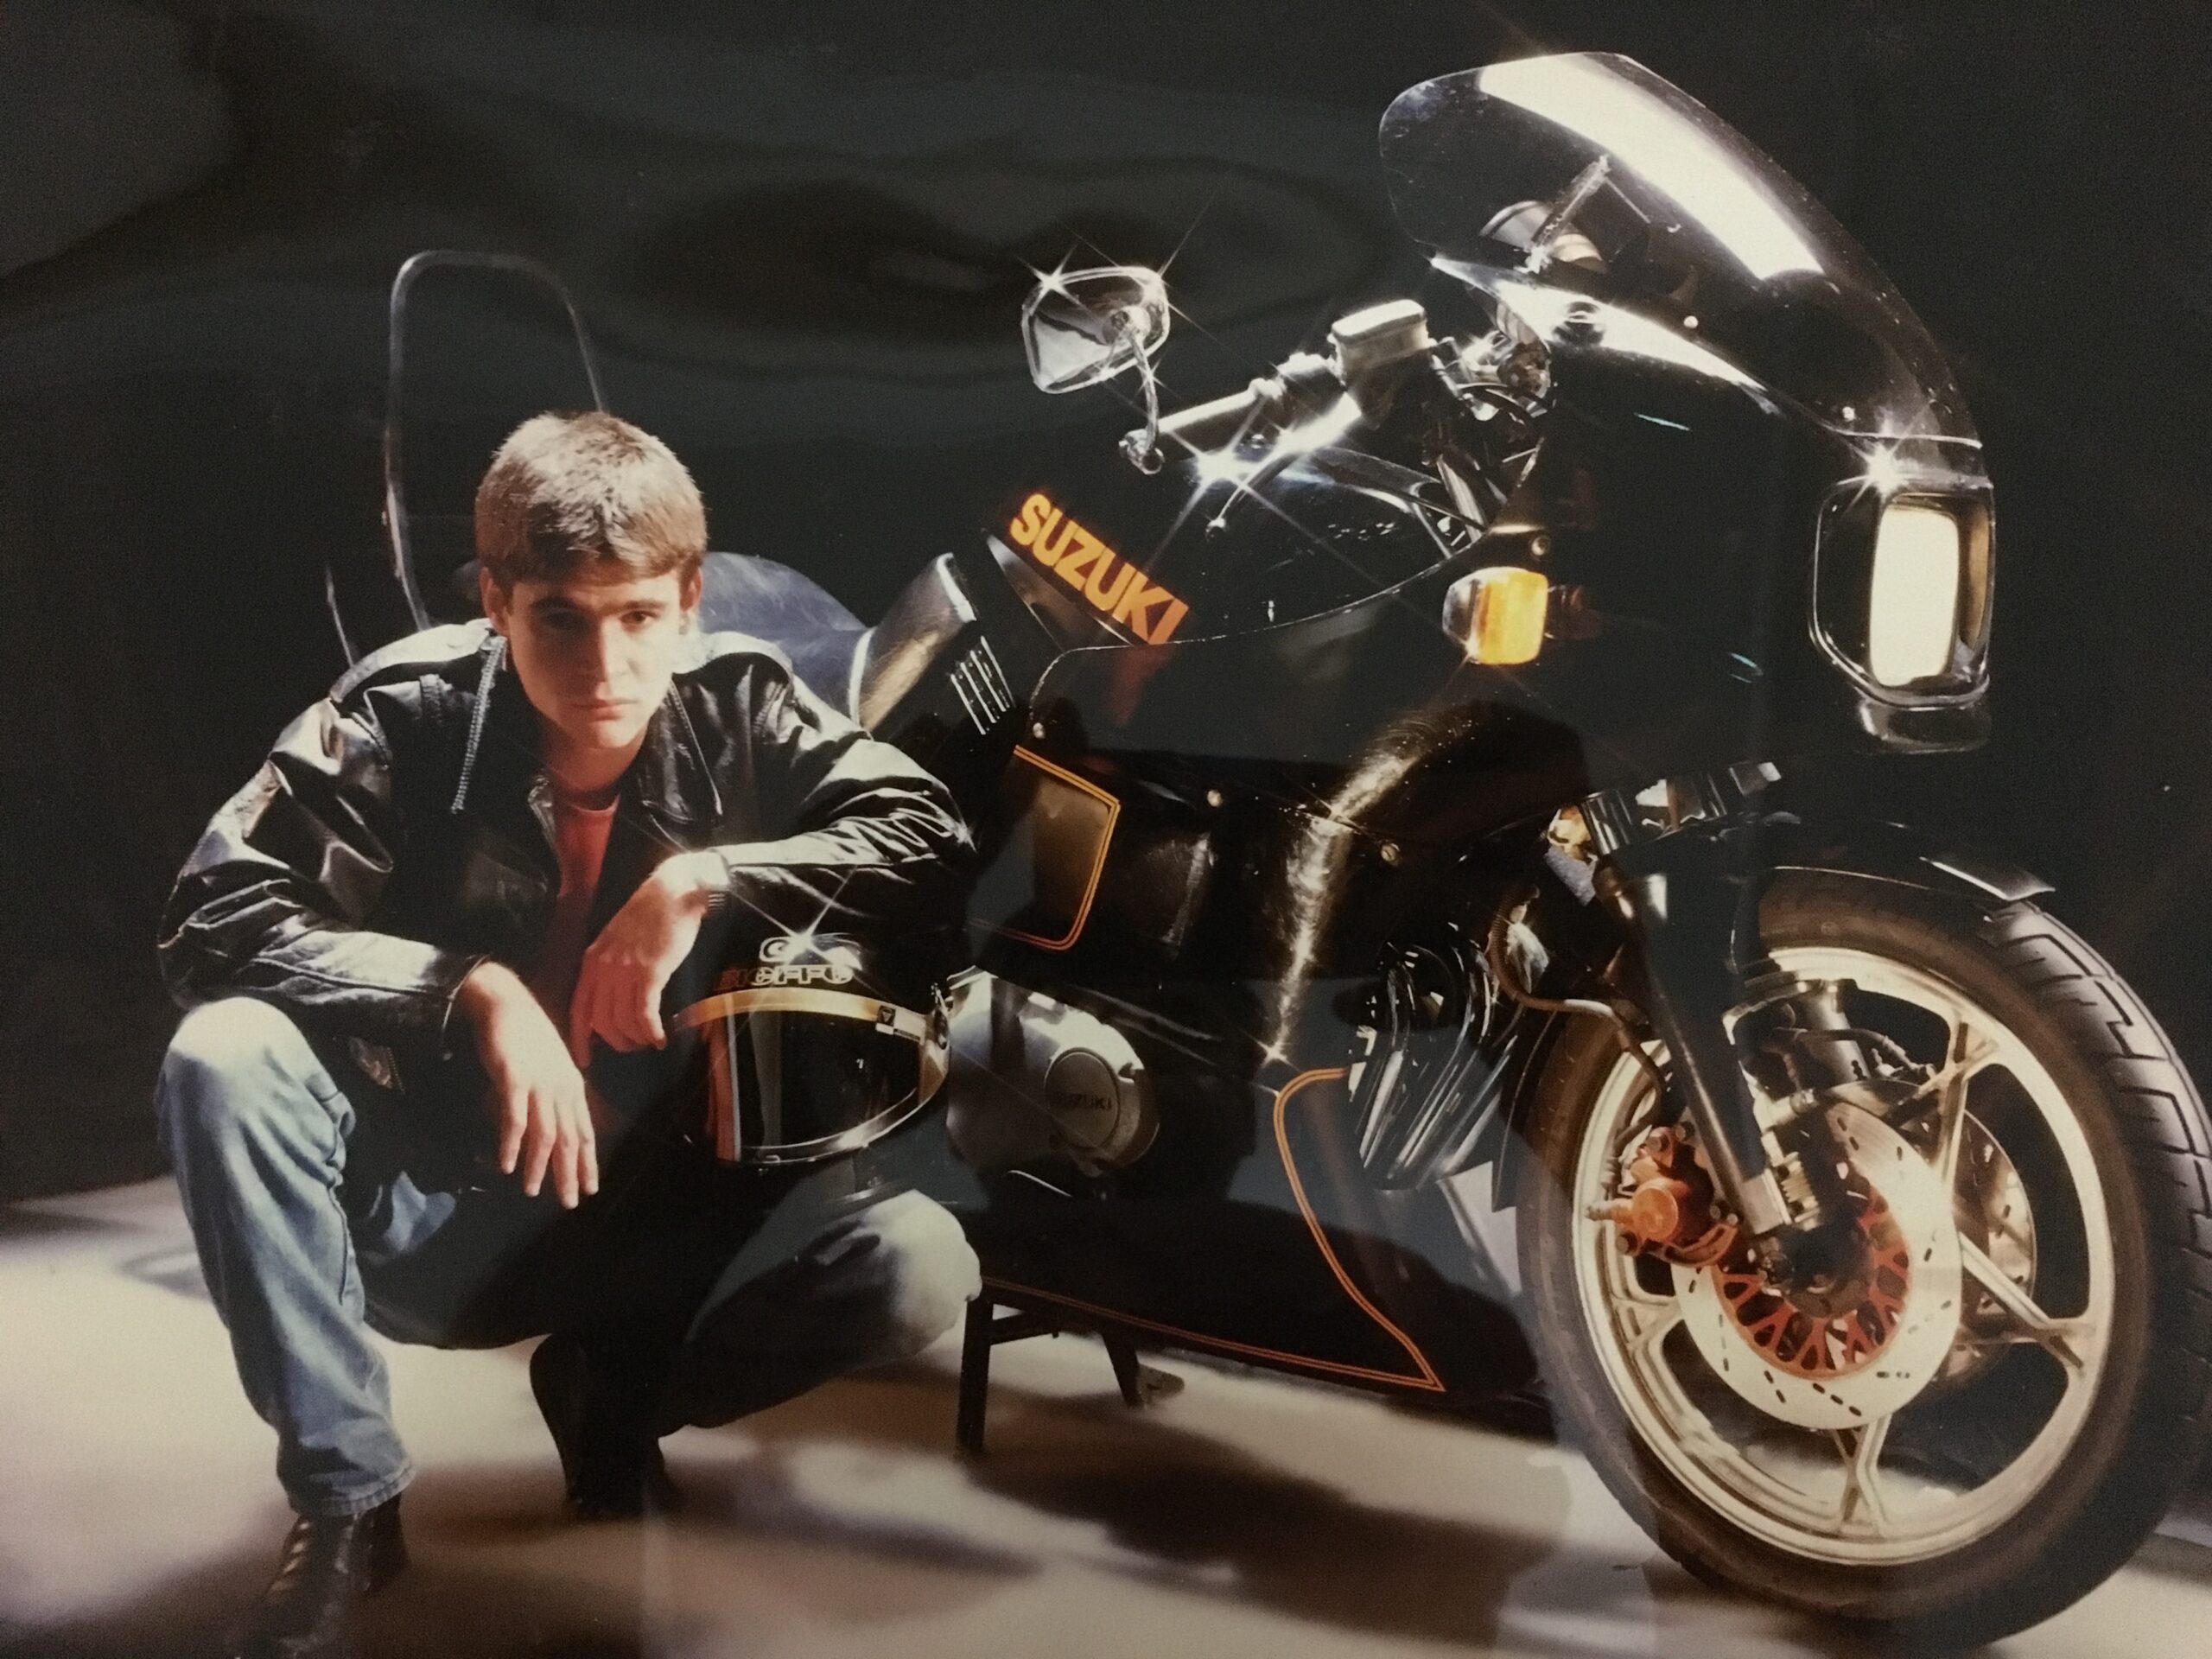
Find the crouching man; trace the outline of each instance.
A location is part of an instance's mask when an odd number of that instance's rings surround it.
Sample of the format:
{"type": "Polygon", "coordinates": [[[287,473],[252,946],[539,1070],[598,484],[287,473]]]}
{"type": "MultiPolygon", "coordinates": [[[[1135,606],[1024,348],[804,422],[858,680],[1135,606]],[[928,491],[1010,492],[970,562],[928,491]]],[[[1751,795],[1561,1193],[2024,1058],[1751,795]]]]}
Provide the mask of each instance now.
{"type": "Polygon", "coordinates": [[[548,1332],[531,1370],[576,1510],[632,1514],[671,1494],[657,1437],[776,1402],[841,1371],[913,1352],[953,1325],[978,1286],[976,1261],[951,1217],[918,1193],[870,1191],[843,1159],[787,1168],[729,1166],[682,1126],[699,1078],[679,1074],[663,995],[718,933],[921,938],[957,925],[972,848],[944,790],[925,772],[817,701],[777,655],[740,635],[697,632],[704,513],[690,475],[658,440],[610,416],[539,416],[506,440],[478,491],[475,524],[486,622],[429,630],[367,658],[288,728],[253,779],[217,814],[178,880],[162,922],[162,966],[186,1014],[158,1082],[158,1110],[206,1277],[251,1405],[277,1432],[277,1476],[298,1517],[237,1649],[255,1656],[334,1653],[347,1641],[355,1602],[405,1565],[397,1503],[410,1476],[370,1326],[404,1340],[489,1345],[548,1332]]]}

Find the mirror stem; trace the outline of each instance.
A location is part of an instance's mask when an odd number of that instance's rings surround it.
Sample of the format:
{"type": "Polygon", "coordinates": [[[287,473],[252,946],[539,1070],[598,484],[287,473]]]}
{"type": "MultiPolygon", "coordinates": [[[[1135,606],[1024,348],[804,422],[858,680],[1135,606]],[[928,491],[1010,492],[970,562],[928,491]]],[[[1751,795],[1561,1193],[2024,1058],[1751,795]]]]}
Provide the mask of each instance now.
{"type": "Polygon", "coordinates": [[[1573,226],[1574,217],[1604,183],[1610,171],[1610,158],[1602,153],[1581,170],[1533,237],[1522,269],[1530,275],[1541,274],[1552,262],[1556,244],[1573,226]]]}
{"type": "Polygon", "coordinates": [[[1158,385],[1149,353],[1145,350],[1145,330],[1140,313],[1134,321],[1131,308],[1124,308],[1115,315],[1112,326],[1116,339],[1134,339],[1136,346],[1135,361],[1141,378],[1146,408],[1146,424],[1141,429],[1126,434],[1119,442],[1122,454],[1139,472],[1147,475],[1158,474],[1165,461],[1159,443],[1160,415],[1158,385]]]}

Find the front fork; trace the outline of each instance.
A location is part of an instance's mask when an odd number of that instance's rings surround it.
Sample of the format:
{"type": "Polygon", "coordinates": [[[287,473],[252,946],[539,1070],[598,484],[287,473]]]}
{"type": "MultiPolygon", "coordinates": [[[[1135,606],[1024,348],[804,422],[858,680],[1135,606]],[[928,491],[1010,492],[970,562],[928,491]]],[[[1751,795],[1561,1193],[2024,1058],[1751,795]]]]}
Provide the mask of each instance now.
{"type": "MultiPolygon", "coordinates": [[[[1760,823],[1754,797],[1775,774],[1764,767],[1669,782],[1636,798],[1594,797],[1583,809],[1598,858],[1592,880],[1597,893],[1623,919],[1643,956],[1645,1014],[1672,1058],[1675,1103],[1704,1153],[1719,1198],[1759,1253],[1778,1266],[1825,1217],[1819,1182],[1808,1182],[1796,1160],[1777,1168],[1728,1020],[1783,978],[1760,944],[1757,912],[1770,874],[1759,855],[1760,823]]],[[[1847,1037],[1832,997],[1803,998],[1797,1018],[1847,1037]]]]}
{"type": "Polygon", "coordinates": [[[1671,1057],[1677,1102],[1707,1155],[1719,1194],[1752,1238],[1767,1237],[1790,1225],[1792,1217],[1768,1153],[1747,1084],[1724,1017],[1745,1000],[1744,982],[1763,967],[1755,922],[1759,887],[1739,844],[1751,832],[1740,829],[1715,835],[1678,834],[1621,849],[1601,861],[1595,874],[1596,892],[1626,923],[1643,957],[1645,1014],[1671,1057]]]}

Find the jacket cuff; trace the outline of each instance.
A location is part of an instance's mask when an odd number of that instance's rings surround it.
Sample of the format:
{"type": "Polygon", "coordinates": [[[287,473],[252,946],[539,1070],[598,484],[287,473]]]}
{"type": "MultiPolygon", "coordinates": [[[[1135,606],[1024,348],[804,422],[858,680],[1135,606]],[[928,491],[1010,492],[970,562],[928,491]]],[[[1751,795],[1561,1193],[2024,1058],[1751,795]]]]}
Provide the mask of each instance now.
{"type": "Polygon", "coordinates": [[[724,867],[724,890],[734,895],[748,871],[821,869],[855,871],[894,868],[881,856],[857,853],[849,842],[819,830],[810,830],[774,840],[717,844],[701,849],[716,856],[724,867]]]}
{"type": "MultiPolygon", "coordinates": [[[[484,957],[394,936],[378,936],[372,956],[365,951],[357,960],[296,969],[271,988],[273,1001],[296,1003],[333,1027],[376,1041],[431,1042],[448,1046],[456,1023],[455,1005],[461,984],[484,957]]],[[[354,943],[366,943],[366,935],[355,935],[354,943]]]]}
{"type": "Polygon", "coordinates": [[[466,954],[440,950],[436,954],[426,993],[437,1001],[435,1034],[441,1054],[450,1055],[455,1047],[458,996],[461,987],[475,968],[492,958],[489,953],[466,954]]]}
{"type": "Polygon", "coordinates": [[[707,912],[709,918],[718,918],[728,913],[734,906],[746,860],[741,856],[748,849],[745,843],[712,845],[697,850],[718,861],[721,868],[721,880],[709,893],[707,912]]]}

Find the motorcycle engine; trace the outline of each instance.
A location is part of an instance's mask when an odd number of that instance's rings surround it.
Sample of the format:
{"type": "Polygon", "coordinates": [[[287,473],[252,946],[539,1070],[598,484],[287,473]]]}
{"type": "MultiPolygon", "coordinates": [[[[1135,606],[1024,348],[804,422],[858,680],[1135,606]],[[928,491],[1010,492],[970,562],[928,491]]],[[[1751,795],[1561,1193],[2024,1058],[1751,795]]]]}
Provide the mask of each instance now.
{"type": "Polygon", "coordinates": [[[955,985],[950,996],[946,1130],[963,1160],[980,1170],[1002,1170],[1039,1160],[1063,1160],[1091,1176],[1128,1166],[1149,1150],[1157,1132],[1157,1118],[1147,1071],[1126,1036],[1090,1014],[980,972],[955,985]]]}

